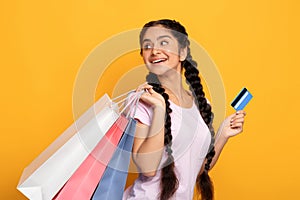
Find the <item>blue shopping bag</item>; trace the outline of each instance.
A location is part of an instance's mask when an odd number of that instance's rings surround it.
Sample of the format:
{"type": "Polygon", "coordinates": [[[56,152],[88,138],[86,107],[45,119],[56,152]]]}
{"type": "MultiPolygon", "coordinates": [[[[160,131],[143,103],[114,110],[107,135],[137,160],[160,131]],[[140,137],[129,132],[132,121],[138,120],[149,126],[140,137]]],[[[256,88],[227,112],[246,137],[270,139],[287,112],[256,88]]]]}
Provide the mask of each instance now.
{"type": "Polygon", "coordinates": [[[128,173],[129,162],[134,139],[134,135],[136,127],[136,119],[131,118],[125,130],[116,150],[105,171],[93,195],[92,200],[118,200],[122,199],[128,173]]]}

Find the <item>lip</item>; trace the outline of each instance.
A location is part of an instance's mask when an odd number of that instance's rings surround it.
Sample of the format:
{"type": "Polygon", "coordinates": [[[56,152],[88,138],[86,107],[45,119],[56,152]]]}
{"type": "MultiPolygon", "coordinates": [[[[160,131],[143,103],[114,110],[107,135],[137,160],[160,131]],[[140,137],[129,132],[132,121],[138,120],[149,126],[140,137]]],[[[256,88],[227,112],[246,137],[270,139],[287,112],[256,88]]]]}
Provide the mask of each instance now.
{"type": "Polygon", "coordinates": [[[168,58],[153,58],[148,61],[152,64],[157,64],[165,62],[167,59],[168,58]]]}

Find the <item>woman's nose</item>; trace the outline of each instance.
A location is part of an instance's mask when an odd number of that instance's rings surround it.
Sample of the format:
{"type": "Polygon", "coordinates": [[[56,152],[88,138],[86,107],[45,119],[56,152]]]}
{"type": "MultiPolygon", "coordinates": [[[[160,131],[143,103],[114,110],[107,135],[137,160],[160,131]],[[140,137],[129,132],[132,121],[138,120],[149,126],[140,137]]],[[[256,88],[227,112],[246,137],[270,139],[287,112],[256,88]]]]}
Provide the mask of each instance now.
{"type": "Polygon", "coordinates": [[[155,55],[161,53],[161,49],[156,45],[154,45],[152,49],[152,54],[155,55]]]}

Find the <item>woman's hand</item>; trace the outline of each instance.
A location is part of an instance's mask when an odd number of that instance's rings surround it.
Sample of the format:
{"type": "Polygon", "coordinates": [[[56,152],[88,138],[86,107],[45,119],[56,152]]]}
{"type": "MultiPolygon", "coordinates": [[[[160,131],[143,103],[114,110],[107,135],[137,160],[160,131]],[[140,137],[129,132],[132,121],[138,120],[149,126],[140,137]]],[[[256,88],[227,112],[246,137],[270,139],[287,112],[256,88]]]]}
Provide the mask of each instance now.
{"type": "Polygon", "coordinates": [[[144,83],[138,87],[136,91],[138,92],[142,90],[146,90],[145,91],[142,95],[140,99],[146,103],[154,107],[160,107],[165,108],[165,102],[164,98],[160,94],[153,90],[153,87],[147,83],[144,83]]]}
{"type": "Polygon", "coordinates": [[[222,130],[221,134],[227,139],[240,133],[243,131],[244,119],[246,115],[245,111],[241,110],[229,116],[223,121],[222,126],[222,130]]]}

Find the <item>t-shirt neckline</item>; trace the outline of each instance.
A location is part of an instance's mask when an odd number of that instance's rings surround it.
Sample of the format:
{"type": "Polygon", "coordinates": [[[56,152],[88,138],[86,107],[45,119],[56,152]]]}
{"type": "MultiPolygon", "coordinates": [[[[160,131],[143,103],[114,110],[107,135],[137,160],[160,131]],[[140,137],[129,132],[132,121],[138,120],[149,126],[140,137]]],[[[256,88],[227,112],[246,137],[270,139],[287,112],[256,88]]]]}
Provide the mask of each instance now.
{"type": "Polygon", "coordinates": [[[169,99],[170,104],[171,104],[180,109],[187,110],[192,110],[195,105],[194,101],[193,100],[192,106],[185,108],[187,107],[182,107],[176,104],[170,100],[169,99]]]}

